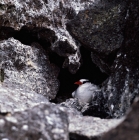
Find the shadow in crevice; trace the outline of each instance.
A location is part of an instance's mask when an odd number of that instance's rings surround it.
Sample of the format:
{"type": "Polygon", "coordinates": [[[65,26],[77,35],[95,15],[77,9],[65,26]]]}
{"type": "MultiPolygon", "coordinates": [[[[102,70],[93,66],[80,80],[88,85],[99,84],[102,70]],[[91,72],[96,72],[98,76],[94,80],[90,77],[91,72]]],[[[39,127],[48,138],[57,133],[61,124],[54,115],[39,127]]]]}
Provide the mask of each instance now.
{"type": "Polygon", "coordinates": [[[51,44],[52,43],[58,38],[55,35],[54,31],[52,31],[52,30],[40,27],[29,27],[23,26],[19,31],[12,29],[14,28],[8,27],[0,27],[0,40],[4,40],[9,38],[11,37],[15,38],[15,39],[20,41],[22,44],[31,46],[32,43],[35,42],[39,43],[45,50],[48,50],[50,48],[51,44]]]}
{"type": "Polygon", "coordinates": [[[52,101],[56,103],[62,102],[71,97],[71,93],[77,88],[77,85],[74,85],[74,82],[78,81],[80,79],[88,79],[93,83],[97,85],[101,84],[108,76],[107,74],[101,72],[99,68],[92,62],[91,57],[91,52],[83,47],[81,47],[80,52],[81,50],[82,60],[82,64],[80,68],[77,72],[76,74],[72,74],[67,70],[69,69],[64,69],[63,70],[62,65],[64,61],[64,58],[62,58],[56,54],[50,55],[50,62],[54,63],[54,64],[58,65],[59,68],[60,66],[60,72],[58,78],[60,82],[60,86],[59,91],[55,100],[52,101]]]}
{"type": "Polygon", "coordinates": [[[74,133],[69,133],[70,140],[99,140],[101,138],[99,136],[95,136],[91,138],[87,137],[88,136],[81,135],[74,133]]]}

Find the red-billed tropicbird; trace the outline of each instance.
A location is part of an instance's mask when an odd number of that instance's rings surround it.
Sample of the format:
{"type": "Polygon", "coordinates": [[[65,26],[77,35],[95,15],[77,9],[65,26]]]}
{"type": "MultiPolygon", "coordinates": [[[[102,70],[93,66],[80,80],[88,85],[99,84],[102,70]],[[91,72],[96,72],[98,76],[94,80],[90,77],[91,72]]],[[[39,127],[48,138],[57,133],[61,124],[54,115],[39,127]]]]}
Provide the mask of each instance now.
{"type": "Polygon", "coordinates": [[[80,86],[72,93],[72,96],[73,98],[77,98],[79,102],[83,104],[90,103],[91,103],[92,100],[94,96],[95,92],[96,91],[100,91],[100,88],[90,82],[88,82],[90,81],[86,79],[82,79],[78,81],[73,84],[76,84],[80,86]]]}

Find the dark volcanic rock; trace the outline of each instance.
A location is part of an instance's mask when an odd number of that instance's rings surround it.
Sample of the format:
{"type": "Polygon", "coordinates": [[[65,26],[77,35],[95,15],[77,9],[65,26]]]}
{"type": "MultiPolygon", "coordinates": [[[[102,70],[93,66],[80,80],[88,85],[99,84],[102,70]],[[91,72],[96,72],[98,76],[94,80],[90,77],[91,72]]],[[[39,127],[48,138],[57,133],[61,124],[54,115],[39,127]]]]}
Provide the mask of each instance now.
{"type": "Polygon", "coordinates": [[[139,29],[138,31],[139,23],[139,19],[137,14],[139,13],[139,5],[135,3],[139,1],[134,1],[132,4],[132,1],[129,1],[128,6],[128,15],[126,23],[125,34],[124,38],[125,38],[122,46],[118,53],[114,63],[113,62],[112,69],[112,73],[108,79],[108,80],[104,82],[104,87],[103,85],[105,95],[109,97],[107,98],[108,102],[108,105],[112,116],[117,117],[119,117],[123,115],[130,106],[137,95],[139,95],[139,46],[139,29]]]}
{"type": "Polygon", "coordinates": [[[6,139],[13,140],[27,140],[25,139],[32,140],[57,140],[67,140],[69,139],[68,132],[68,119],[66,113],[63,112],[60,108],[61,107],[56,107],[55,105],[45,104],[44,105],[40,105],[33,108],[32,109],[21,112],[17,112],[11,115],[12,114],[8,114],[8,116],[2,117],[4,116],[0,116],[0,139],[2,140],[6,139]]]}
{"type": "Polygon", "coordinates": [[[139,100],[135,103],[134,103],[130,111],[126,117],[126,119],[118,126],[114,129],[113,129],[104,135],[101,139],[102,140],[139,140],[139,100]]]}
{"type": "Polygon", "coordinates": [[[130,106],[138,93],[139,84],[139,70],[138,72],[139,66],[139,48],[138,50],[139,42],[138,40],[139,36],[138,30],[139,24],[139,19],[137,14],[139,13],[139,6],[135,0],[133,3],[130,1],[124,1],[121,0],[117,1],[110,1],[112,2],[104,1],[98,1],[98,3],[94,3],[91,8],[80,12],[76,17],[67,24],[67,28],[73,37],[74,37],[78,40],[85,46],[92,51],[91,57],[94,63],[100,68],[102,72],[105,72],[111,76],[104,82],[102,86],[102,90],[104,94],[105,99],[107,102],[106,106],[108,106],[109,110],[110,116],[115,117],[119,117],[123,115],[130,106]]]}
{"type": "Polygon", "coordinates": [[[54,99],[57,93],[59,85],[59,83],[56,76],[58,75],[58,69],[52,65],[50,63],[48,58],[43,49],[41,49],[41,46],[35,43],[30,46],[24,45],[22,44],[18,41],[12,38],[11,38],[6,41],[6,40],[0,42],[0,62],[1,78],[0,80],[1,84],[10,88],[10,87],[14,88],[18,90],[22,90],[25,92],[31,91],[35,91],[37,93],[44,95],[49,99],[54,99]]]}
{"type": "Polygon", "coordinates": [[[125,10],[126,3],[121,0],[107,2],[109,1],[102,1],[96,0],[90,9],[86,9],[86,10],[80,12],[74,19],[67,23],[67,28],[71,35],[81,42],[82,44],[92,51],[92,59],[94,63],[100,67],[102,71],[108,73],[109,75],[111,63],[109,56],[112,53],[116,52],[117,49],[120,48],[124,38],[123,35],[123,31],[125,20],[125,14],[126,8],[125,10]]]}
{"type": "Polygon", "coordinates": [[[93,63],[97,65],[101,71],[102,72],[107,74],[108,75],[112,74],[111,73],[111,65],[112,65],[117,53],[116,49],[115,51],[112,52],[108,55],[101,55],[94,52],[91,52],[91,58],[93,62],[93,63]]]}

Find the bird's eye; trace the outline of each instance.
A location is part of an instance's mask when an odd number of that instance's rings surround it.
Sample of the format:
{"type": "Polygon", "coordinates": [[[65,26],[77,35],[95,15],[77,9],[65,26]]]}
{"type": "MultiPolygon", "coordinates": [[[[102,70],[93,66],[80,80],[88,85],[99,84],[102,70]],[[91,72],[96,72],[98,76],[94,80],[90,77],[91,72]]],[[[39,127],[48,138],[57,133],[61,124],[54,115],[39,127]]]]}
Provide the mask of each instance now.
{"type": "Polygon", "coordinates": [[[84,81],[82,82],[83,84],[88,82],[89,81],[84,81]]]}
{"type": "Polygon", "coordinates": [[[85,81],[83,81],[83,84],[87,82],[85,81]]]}

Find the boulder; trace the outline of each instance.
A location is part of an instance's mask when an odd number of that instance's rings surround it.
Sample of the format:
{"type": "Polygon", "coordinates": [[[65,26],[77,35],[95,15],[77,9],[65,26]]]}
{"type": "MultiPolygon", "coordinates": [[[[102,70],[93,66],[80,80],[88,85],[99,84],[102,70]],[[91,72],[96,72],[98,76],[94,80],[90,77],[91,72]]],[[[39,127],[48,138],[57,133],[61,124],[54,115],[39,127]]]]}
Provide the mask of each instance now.
{"type": "Polygon", "coordinates": [[[115,128],[111,130],[105,134],[104,135],[101,139],[102,140],[132,140],[130,139],[134,140],[138,140],[139,138],[139,116],[138,118],[139,110],[139,100],[133,104],[132,108],[129,109],[131,110],[129,110],[127,115],[124,121],[119,125],[115,128]]]}
{"type": "Polygon", "coordinates": [[[0,81],[2,85],[13,89],[13,88],[17,90],[23,90],[26,94],[29,92],[33,91],[39,94],[45,95],[48,99],[54,99],[57,93],[59,87],[59,83],[57,79],[58,71],[58,70],[55,66],[50,64],[48,57],[44,50],[43,50],[39,44],[35,43],[32,44],[32,46],[24,45],[19,41],[14,39],[15,38],[9,38],[8,40],[4,40],[0,42],[0,68],[1,76],[0,81]]]}
{"type": "Polygon", "coordinates": [[[133,3],[129,0],[128,5],[126,24],[124,36],[124,41],[121,48],[120,49],[117,54],[114,62],[111,68],[112,68],[112,72],[110,76],[103,84],[103,92],[105,96],[107,101],[110,112],[113,117],[122,117],[131,105],[136,96],[139,95],[139,54],[139,38],[139,29],[138,31],[139,23],[139,19],[137,15],[137,11],[139,11],[139,7],[136,3],[139,1],[134,1],[133,3]]]}
{"type": "Polygon", "coordinates": [[[68,130],[68,119],[66,113],[65,113],[58,107],[49,103],[47,104],[42,104],[35,107],[21,112],[17,112],[13,114],[8,114],[5,116],[0,115],[0,138],[1,140],[8,139],[13,140],[17,139],[24,140],[26,139],[31,140],[43,140],[41,139],[49,140],[47,139],[56,140],[67,140],[69,139],[68,130]]]}
{"type": "Polygon", "coordinates": [[[105,133],[118,125],[122,120],[123,119],[102,119],[95,117],[83,116],[85,117],[81,116],[77,116],[70,118],[69,123],[69,128],[70,136],[71,140],[79,140],[77,139],[86,140],[99,140],[100,137],[105,133]]]}
{"type": "MultiPolygon", "coordinates": [[[[29,0],[24,0],[26,1],[20,0],[10,0],[4,1],[6,0],[1,0],[0,3],[0,27],[2,38],[4,38],[16,36],[15,31],[19,31],[25,27],[30,28],[32,28],[32,34],[34,29],[35,28],[39,28],[48,29],[55,33],[56,38],[52,41],[53,40],[49,40],[49,44],[51,44],[51,50],[59,54],[61,56],[64,52],[65,62],[62,67],[68,67],[69,71],[72,73],[76,73],[80,66],[81,65],[80,60],[81,56],[80,55],[79,47],[80,45],[74,40],[66,29],[66,25],[65,25],[68,20],[74,18],[75,15],[81,10],[85,9],[85,7],[90,5],[94,1],[88,1],[90,2],[80,0],[80,2],[78,1],[66,0],[62,1],[56,0],[35,0],[37,1],[29,0]],[[13,29],[15,30],[13,33],[13,29]],[[6,29],[2,29],[5,28],[6,26],[6,29]],[[60,49],[63,48],[64,46],[64,49],[60,49]],[[5,34],[7,33],[8,35],[5,34]]],[[[48,40],[48,35],[45,39],[38,33],[37,39],[41,40],[42,39],[47,42],[48,40]]],[[[50,36],[52,35],[51,33],[50,36]]]]}
{"type": "Polygon", "coordinates": [[[86,10],[80,11],[78,15],[72,20],[70,20],[67,24],[67,29],[73,37],[77,39],[80,43],[91,51],[92,51],[92,61],[98,66],[99,66],[102,71],[108,74],[110,74],[112,61],[117,51],[121,46],[124,39],[124,34],[123,30],[125,26],[125,20],[126,2],[125,2],[121,0],[115,1],[117,0],[111,1],[105,1],[95,0],[93,4],[88,8],[86,10]]]}
{"type": "Polygon", "coordinates": [[[42,95],[32,91],[25,91],[25,90],[21,88],[20,90],[20,88],[8,87],[0,85],[0,113],[11,113],[19,111],[25,111],[23,110],[28,109],[40,104],[44,103],[48,103],[47,97],[46,99],[43,95],[42,95]]]}

